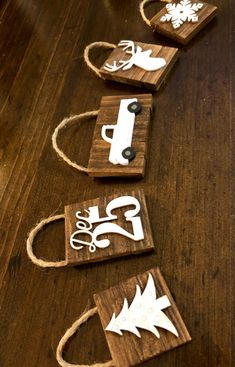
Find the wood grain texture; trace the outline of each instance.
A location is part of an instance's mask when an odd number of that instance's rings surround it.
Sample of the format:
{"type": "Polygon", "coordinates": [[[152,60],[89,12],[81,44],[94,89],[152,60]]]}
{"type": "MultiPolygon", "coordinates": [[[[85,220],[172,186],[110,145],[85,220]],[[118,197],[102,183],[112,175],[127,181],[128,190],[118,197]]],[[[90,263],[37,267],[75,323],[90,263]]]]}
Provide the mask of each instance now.
{"type": "Polygon", "coordinates": [[[106,79],[116,81],[150,89],[154,90],[158,90],[172,68],[176,61],[178,57],[178,49],[171,47],[167,47],[160,45],[148,44],[134,41],[136,46],[140,46],[145,51],[151,49],[152,51],[151,57],[160,57],[165,58],[166,62],[166,66],[156,71],[146,71],[134,65],[130,70],[119,70],[115,72],[110,72],[104,69],[105,63],[111,64],[115,61],[124,60],[128,60],[129,56],[124,52],[120,46],[114,49],[100,70],[101,75],[106,79]]]}
{"type": "MultiPolygon", "coordinates": [[[[215,6],[207,3],[203,3],[203,7],[197,12],[198,16],[198,22],[193,23],[185,21],[178,29],[174,29],[171,22],[160,22],[161,17],[167,13],[166,7],[165,7],[153,17],[150,21],[151,25],[156,31],[185,45],[199,32],[217,15],[218,8],[215,6]]],[[[192,3],[198,3],[198,1],[192,1],[192,3]]]]}
{"type": "Polygon", "coordinates": [[[166,295],[172,305],[163,311],[176,328],[179,334],[178,338],[168,331],[158,328],[160,335],[159,339],[153,334],[143,329],[139,329],[141,339],[129,332],[124,331],[122,336],[108,331],[104,331],[114,362],[116,367],[128,367],[138,365],[143,362],[190,341],[191,338],[178,310],[165,281],[159,269],[155,268],[148,271],[143,274],[135,276],[126,281],[100,293],[93,296],[96,304],[103,328],[105,330],[115,312],[116,317],[120,312],[126,297],[129,306],[133,300],[136,293],[136,285],[138,284],[143,291],[146,286],[149,273],[153,276],[156,289],[157,298],[166,295]]]}
{"type": "MultiPolygon", "coordinates": [[[[212,0],[219,9],[219,15],[183,49],[179,62],[162,87],[154,96],[154,113],[152,118],[148,157],[145,177],[140,180],[111,178],[95,179],[75,171],[58,159],[51,146],[51,136],[58,123],[66,116],[92,110],[99,106],[102,95],[131,95],[149,92],[129,85],[101,80],[91,73],[83,61],[83,51],[86,45],[97,40],[105,40],[116,44],[122,38],[132,38],[151,44],[161,44],[178,47],[174,42],[153,32],[141,20],[136,0],[122,1],[40,0],[5,0],[0,2],[0,55],[1,59],[0,80],[1,91],[0,106],[0,359],[0,367],[58,367],[55,357],[55,350],[63,333],[80,315],[93,295],[150,268],[159,266],[169,286],[192,337],[192,342],[161,355],[157,359],[144,363],[143,367],[156,367],[156,361],[160,367],[233,367],[235,359],[232,324],[234,309],[234,238],[232,230],[232,209],[234,215],[234,127],[232,120],[233,53],[232,21],[234,14],[234,1],[212,0]],[[44,270],[35,266],[28,259],[25,248],[27,234],[40,219],[64,212],[64,205],[124,192],[141,189],[145,191],[156,250],[149,254],[119,258],[101,263],[57,269],[44,270]]],[[[64,358],[72,363],[89,364],[110,359],[107,343],[98,316],[91,319],[67,345],[64,358]]],[[[85,164],[88,160],[95,123],[93,119],[64,130],[59,139],[59,144],[71,158],[85,164]]],[[[53,260],[64,259],[64,221],[48,226],[35,240],[36,253],[44,258],[53,260]]],[[[145,10],[149,18],[156,12],[159,4],[155,3],[145,10]]],[[[105,55],[98,50],[100,66],[104,63],[105,55]]]]}
{"type": "Polygon", "coordinates": [[[102,98],[94,132],[88,167],[88,175],[96,177],[119,176],[138,176],[143,177],[145,172],[145,167],[147,156],[147,151],[149,135],[149,130],[152,111],[152,94],[147,94],[137,95],[139,94],[131,96],[106,96],[102,98]],[[125,98],[137,98],[142,106],[141,112],[135,116],[135,121],[132,142],[132,146],[136,151],[136,156],[127,166],[115,165],[109,162],[110,144],[103,140],[101,136],[101,130],[103,125],[109,124],[116,124],[121,99],[125,98]]]}
{"type": "MultiPolygon", "coordinates": [[[[77,204],[70,205],[65,207],[65,228],[66,250],[66,258],[68,265],[76,265],[101,261],[109,260],[115,257],[131,255],[132,254],[138,254],[149,251],[154,250],[154,242],[152,236],[150,221],[148,214],[144,193],[141,189],[140,191],[131,191],[133,192],[112,195],[104,198],[98,198],[77,204]],[[89,251],[88,246],[84,246],[83,250],[75,251],[70,245],[70,238],[73,232],[77,231],[76,224],[78,220],[75,216],[75,212],[79,211],[83,214],[85,209],[94,206],[98,206],[99,210],[100,218],[107,216],[106,211],[106,207],[111,200],[124,195],[132,196],[140,202],[141,209],[137,216],[140,216],[144,233],[144,239],[140,241],[135,241],[123,236],[116,234],[109,234],[101,237],[110,239],[110,246],[106,248],[102,249],[97,248],[93,253],[89,251]]],[[[124,214],[131,206],[117,209],[113,212],[119,218],[111,223],[117,223],[124,229],[131,233],[133,233],[132,225],[125,220],[124,214]]],[[[91,242],[91,238],[85,235],[83,240],[91,242]]],[[[96,226],[95,224],[92,229],[93,231],[96,226]]]]}

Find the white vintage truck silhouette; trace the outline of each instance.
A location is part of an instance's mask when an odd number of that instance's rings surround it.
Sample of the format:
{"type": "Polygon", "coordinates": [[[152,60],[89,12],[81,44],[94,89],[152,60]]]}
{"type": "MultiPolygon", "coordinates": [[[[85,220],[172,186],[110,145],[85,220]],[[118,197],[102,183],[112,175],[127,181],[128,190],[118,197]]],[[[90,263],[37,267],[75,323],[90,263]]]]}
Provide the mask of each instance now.
{"type": "Polygon", "coordinates": [[[135,112],[140,105],[136,97],[131,99],[121,99],[120,104],[119,111],[116,125],[102,125],[101,135],[103,139],[111,145],[110,149],[109,160],[112,164],[117,165],[117,164],[124,165],[129,165],[130,160],[134,158],[135,152],[131,146],[134,127],[136,115],[135,112]],[[106,133],[108,130],[113,130],[113,134],[112,138],[108,137],[106,133]],[[131,109],[134,112],[130,112],[131,109]]]}

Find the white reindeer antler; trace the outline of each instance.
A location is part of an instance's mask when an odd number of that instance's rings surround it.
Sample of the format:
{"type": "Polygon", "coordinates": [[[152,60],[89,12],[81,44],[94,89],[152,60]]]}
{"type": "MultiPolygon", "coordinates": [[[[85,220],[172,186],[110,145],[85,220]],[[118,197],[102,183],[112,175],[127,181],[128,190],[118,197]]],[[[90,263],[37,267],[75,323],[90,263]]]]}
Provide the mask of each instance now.
{"type": "Polygon", "coordinates": [[[135,54],[135,45],[133,41],[127,40],[121,40],[118,45],[120,48],[121,46],[126,53],[127,54],[131,54],[132,56],[129,60],[123,61],[125,60],[120,60],[118,64],[117,63],[115,60],[112,65],[107,63],[105,64],[104,69],[110,72],[114,72],[121,69],[127,70],[128,69],[133,65],[132,60],[132,58],[135,54]],[[127,49],[132,48],[129,50],[127,49]]]}
{"type": "Polygon", "coordinates": [[[127,40],[121,40],[118,45],[119,46],[121,47],[124,46],[126,47],[123,47],[123,51],[126,51],[127,54],[129,54],[134,55],[135,53],[135,45],[133,41],[127,40]],[[131,47],[131,50],[130,50],[127,49],[129,48],[131,47]],[[129,50],[128,51],[127,51],[125,50],[129,50]]]}
{"type": "Polygon", "coordinates": [[[116,61],[114,61],[112,65],[111,65],[107,63],[105,64],[104,69],[110,72],[114,72],[121,69],[127,65],[129,64],[129,60],[125,61],[121,60],[120,59],[119,64],[118,66],[116,61]]]}

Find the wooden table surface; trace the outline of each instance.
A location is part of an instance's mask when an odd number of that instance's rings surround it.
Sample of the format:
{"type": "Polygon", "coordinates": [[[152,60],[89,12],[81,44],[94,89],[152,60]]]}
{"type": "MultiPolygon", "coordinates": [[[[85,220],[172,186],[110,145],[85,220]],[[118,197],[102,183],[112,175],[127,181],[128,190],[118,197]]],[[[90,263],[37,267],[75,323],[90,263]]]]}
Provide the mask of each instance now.
{"type": "MultiPolygon", "coordinates": [[[[189,344],[166,353],[143,365],[147,366],[176,367],[192,366],[209,367],[233,367],[235,359],[232,336],[234,257],[231,226],[232,216],[232,81],[230,75],[232,67],[232,25],[233,1],[212,0],[219,8],[219,15],[186,47],[181,47],[180,58],[160,91],[154,94],[155,112],[153,116],[148,160],[145,179],[93,179],[74,170],[58,159],[51,145],[51,133],[63,117],[98,108],[101,97],[107,95],[146,93],[146,90],[111,82],[104,82],[89,71],[82,58],[84,47],[91,42],[101,40],[117,43],[121,39],[125,39],[176,46],[174,42],[153,33],[142,21],[138,12],[138,1],[102,0],[97,1],[67,0],[40,1],[32,0],[2,0],[0,6],[0,94],[1,127],[0,136],[0,188],[1,192],[0,237],[0,367],[57,367],[55,352],[58,342],[65,331],[84,309],[94,293],[105,289],[136,274],[158,265],[164,275],[193,339],[189,344]],[[63,213],[64,205],[97,197],[142,188],[146,194],[156,247],[155,253],[117,259],[103,263],[66,268],[44,270],[33,265],[27,257],[25,248],[27,233],[41,219],[55,213],[63,213]]],[[[89,363],[108,360],[110,356],[100,322],[96,315],[71,341],[66,348],[65,358],[72,363],[89,363]]],[[[94,125],[92,120],[67,129],[59,140],[65,150],[74,160],[87,164],[94,125]]],[[[62,221],[49,226],[37,237],[35,245],[37,256],[51,260],[64,259],[64,223],[62,221]]],[[[107,56],[107,51],[93,52],[94,59],[100,66],[107,56]]],[[[162,5],[154,4],[146,10],[150,17],[162,5]]]]}

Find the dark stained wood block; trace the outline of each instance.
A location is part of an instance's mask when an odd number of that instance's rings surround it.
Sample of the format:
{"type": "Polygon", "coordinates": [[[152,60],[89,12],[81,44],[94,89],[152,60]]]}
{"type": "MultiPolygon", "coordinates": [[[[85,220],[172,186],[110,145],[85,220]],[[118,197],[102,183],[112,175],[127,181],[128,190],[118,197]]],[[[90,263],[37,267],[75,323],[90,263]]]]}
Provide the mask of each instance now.
{"type": "Polygon", "coordinates": [[[134,65],[132,67],[130,70],[119,70],[115,72],[110,72],[104,69],[106,63],[111,64],[115,61],[126,60],[131,56],[124,52],[120,46],[114,49],[100,70],[101,75],[106,79],[112,80],[137,86],[147,88],[154,90],[158,90],[172,68],[177,59],[178,55],[178,49],[176,48],[161,46],[162,45],[147,44],[139,42],[135,42],[135,46],[141,46],[144,51],[151,49],[153,51],[151,56],[156,57],[160,57],[165,58],[166,62],[166,66],[156,71],[147,71],[140,68],[134,65]]]}
{"type": "Polygon", "coordinates": [[[173,298],[159,269],[159,267],[148,271],[143,274],[133,277],[126,281],[100,293],[93,296],[96,304],[103,328],[105,330],[111,319],[114,312],[116,316],[120,313],[125,297],[130,305],[136,293],[136,285],[138,284],[143,292],[147,283],[149,272],[153,277],[157,294],[157,298],[166,295],[169,299],[171,306],[167,308],[163,311],[177,329],[179,335],[178,337],[166,330],[159,328],[160,338],[158,339],[155,335],[148,331],[139,328],[141,338],[125,330],[122,336],[106,330],[105,334],[115,366],[120,367],[124,367],[135,366],[164,352],[189,342],[191,338],[178,310],[173,298]]]}
{"type": "MultiPolygon", "coordinates": [[[[161,22],[161,18],[167,13],[166,7],[165,7],[153,17],[150,21],[152,26],[156,31],[185,45],[213,19],[217,14],[217,7],[213,5],[207,3],[203,3],[203,7],[197,12],[198,18],[198,22],[193,23],[185,21],[178,29],[174,29],[171,21],[167,22],[161,22]]],[[[202,1],[192,1],[192,3],[197,3],[202,1]]]]}
{"type": "Polygon", "coordinates": [[[147,157],[147,151],[149,130],[152,108],[152,94],[141,94],[143,95],[121,96],[106,96],[102,98],[94,132],[93,139],[88,166],[88,174],[95,177],[116,176],[144,176],[146,159],[147,157]],[[132,146],[136,152],[136,157],[125,166],[119,164],[115,165],[109,162],[110,144],[101,137],[101,130],[103,125],[116,125],[119,108],[121,99],[125,99],[126,98],[137,98],[142,106],[141,112],[135,116],[135,121],[131,147],[132,146]]]}
{"type": "MultiPolygon", "coordinates": [[[[154,246],[149,218],[146,203],[145,196],[142,190],[134,191],[127,193],[113,195],[103,198],[99,198],[76,204],[69,205],[65,207],[65,230],[66,252],[66,258],[68,265],[74,265],[107,260],[115,257],[124,256],[132,254],[138,254],[144,252],[153,250],[154,246]],[[138,200],[140,204],[140,212],[135,216],[140,216],[144,234],[144,239],[139,241],[135,241],[119,234],[111,233],[106,235],[102,235],[101,238],[108,238],[111,242],[108,248],[97,248],[95,252],[90,252],[88,246],[84,246],[82,250],[74,250],[70,245],[70,236],[77,230],[76,223],[78,220],[75,215],[76,211],[81,211],[82,215],[88,216],[84,211],[90,207],[98,206],[100,217],[106,217],[106,207],[109,202],[115,198],[120,197],[125,195],[132,196],[138,200]]],[[[114,214],[117,215],[118,219],[111,222],[119,225],[128,232],[133,233],[133,229],[131,223],[126,221],[123,213],[130,209],[128,205],[128,207],[119,208],[114,210],[114,214]]],[[[90,242],[91,240],[90,236],[86,235],[83,240],[90,242]]],[[[94,224],[92,230],[99,224],[94,224]]]]}

